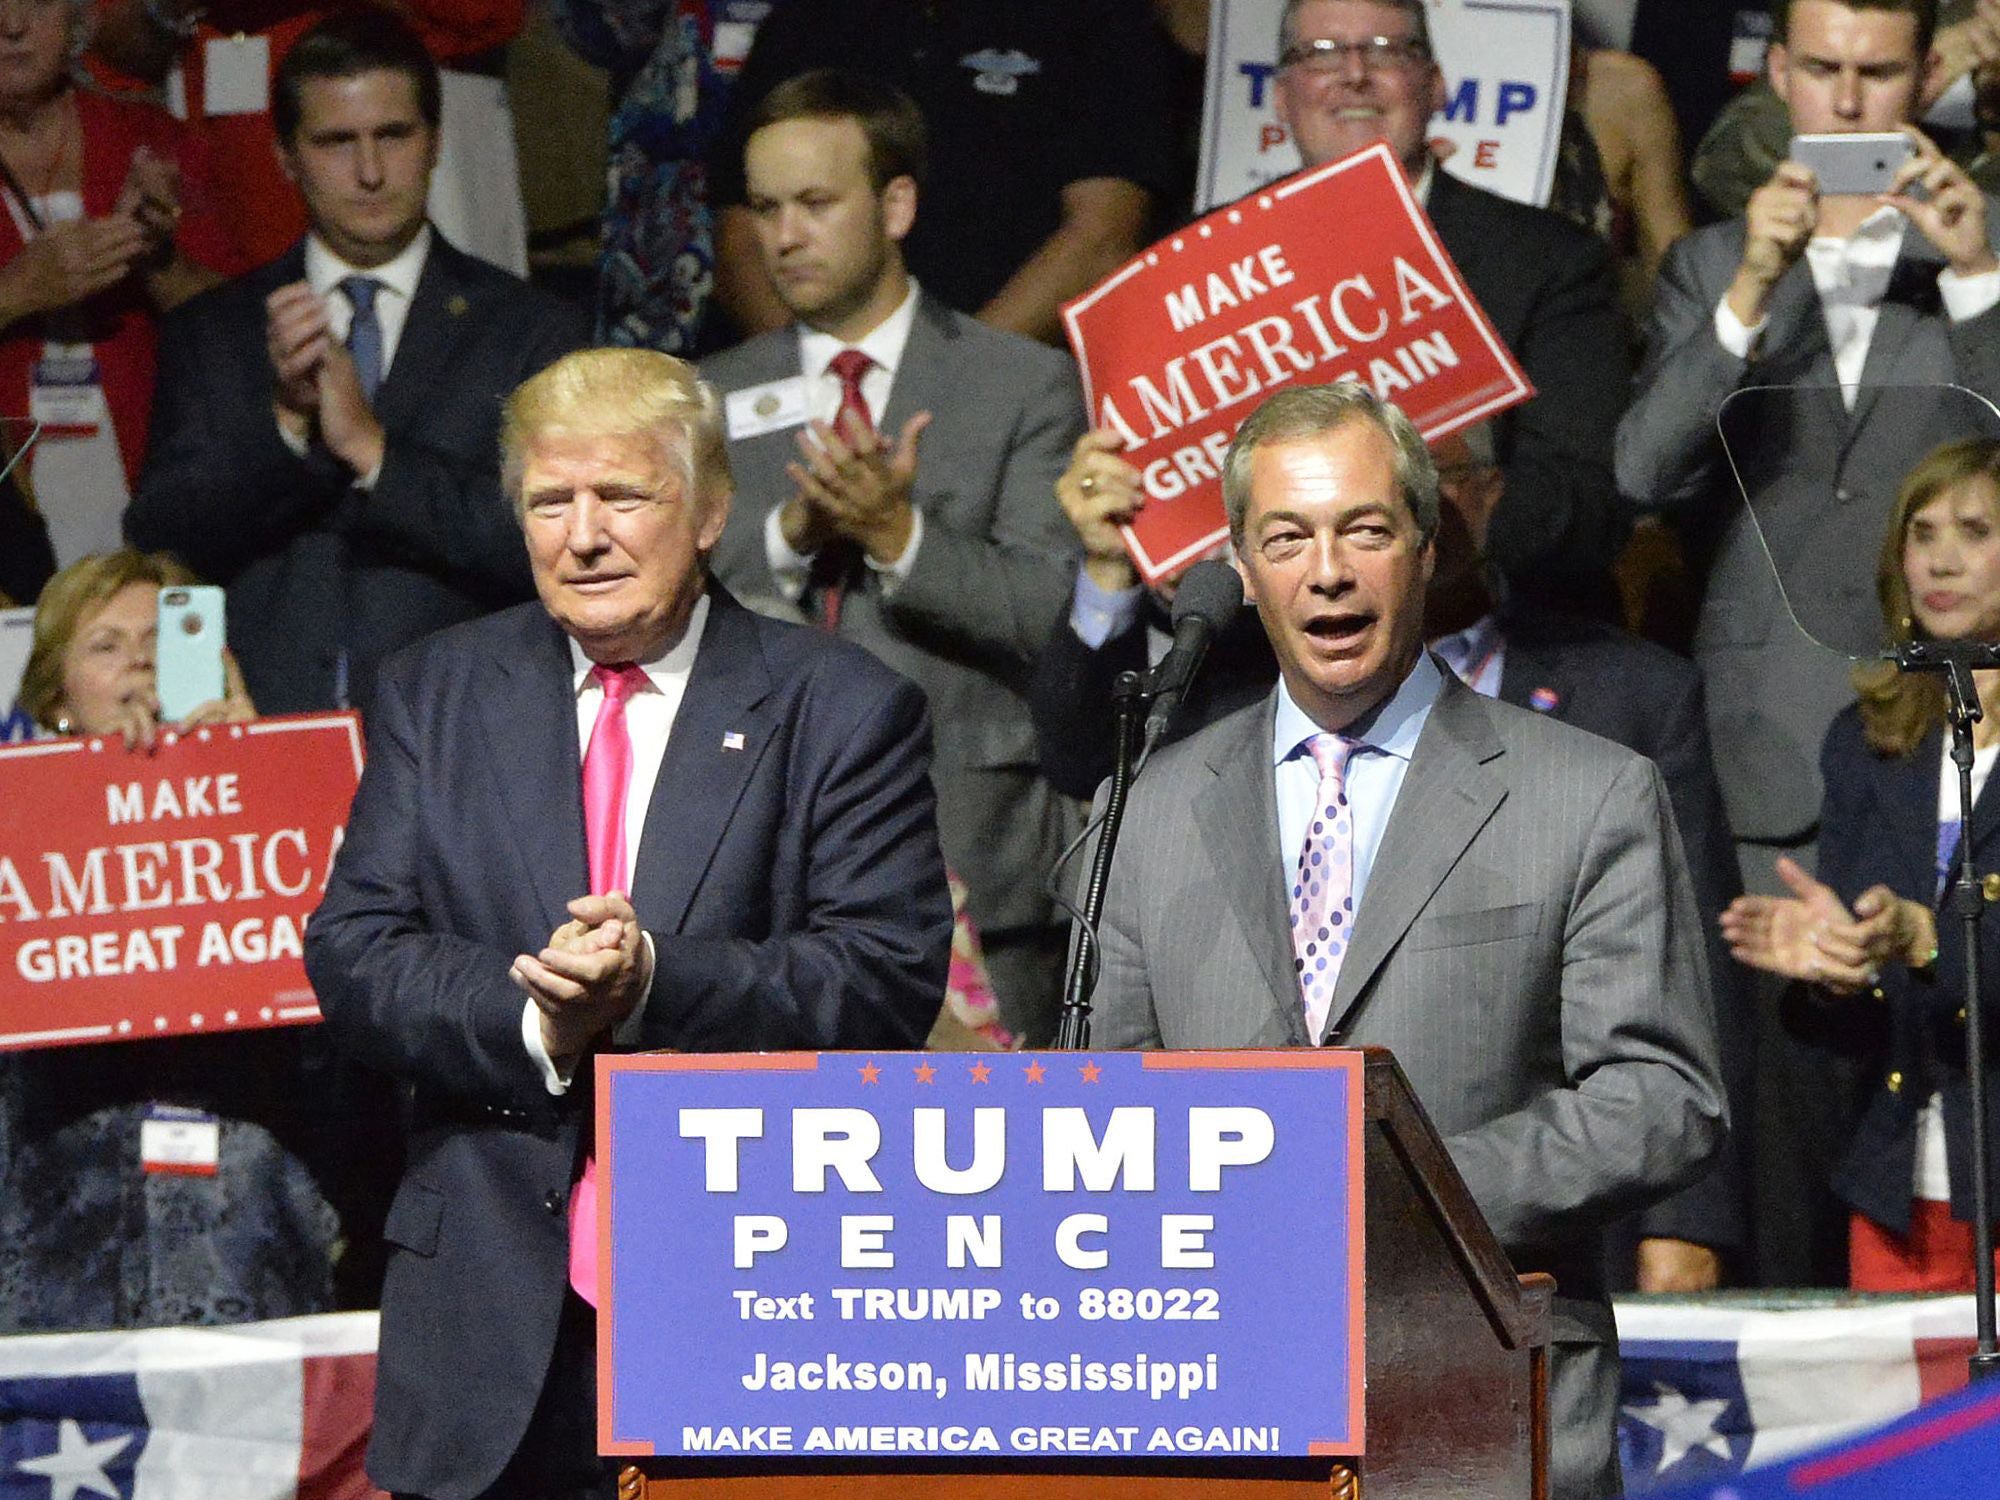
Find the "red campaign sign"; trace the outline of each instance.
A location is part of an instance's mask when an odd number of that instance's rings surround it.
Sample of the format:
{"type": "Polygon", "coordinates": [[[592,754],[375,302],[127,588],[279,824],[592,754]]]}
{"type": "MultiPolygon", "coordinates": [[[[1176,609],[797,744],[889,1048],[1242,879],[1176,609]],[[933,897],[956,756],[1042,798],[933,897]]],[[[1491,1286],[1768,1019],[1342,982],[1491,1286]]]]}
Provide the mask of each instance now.
{"type": "Polygon", "coordinates": [[[306,918],[321,899],[364,762],[357,715],[288,715],[164,736],[153,754],[129,753],[116,739],[74,738],[0,748],[0,1050],[310,1023],[320,1019],[300,955],[306,918]]]}
{"type": "Polygon", "coordinates": [[[1378,143],[1338,162],[1302,173],[1211,213],[1160,242],[1063,310],[1094,424],[1123,432],[1127,457],[1144,475],[1147,504],[1123,534],[1136,564],[1148,584],[1172,577],[1228,539],[1219,479],[1221,460],[1240,420],[1266,391],[1300,378],[1315,383],[1354,377],[1397,404],[1430,442],[1532,397],[1532,386],[1465,287],[1386,145],[1378,143]]]}

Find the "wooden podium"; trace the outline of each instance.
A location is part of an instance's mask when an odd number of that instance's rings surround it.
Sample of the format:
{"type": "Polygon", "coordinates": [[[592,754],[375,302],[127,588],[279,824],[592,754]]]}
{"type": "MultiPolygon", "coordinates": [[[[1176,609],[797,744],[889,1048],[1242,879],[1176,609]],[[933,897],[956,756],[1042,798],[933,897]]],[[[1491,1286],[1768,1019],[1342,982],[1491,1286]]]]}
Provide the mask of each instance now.
{"type": "Polygon", "coordinates": [[[1365,1048],[1365,1455],[1285,1459],[980,1459],[941,1466],[935,1459],[640,1459],[620,1473],[619,1500],[1123,1500],[1406,1500],[1545,1499],[1548,1467],[1547,1361],[1553,1279],[1540,1273],[1518,1277],[1474,1204],[1428,1118],[1389,1051],[1365,1048]]]}

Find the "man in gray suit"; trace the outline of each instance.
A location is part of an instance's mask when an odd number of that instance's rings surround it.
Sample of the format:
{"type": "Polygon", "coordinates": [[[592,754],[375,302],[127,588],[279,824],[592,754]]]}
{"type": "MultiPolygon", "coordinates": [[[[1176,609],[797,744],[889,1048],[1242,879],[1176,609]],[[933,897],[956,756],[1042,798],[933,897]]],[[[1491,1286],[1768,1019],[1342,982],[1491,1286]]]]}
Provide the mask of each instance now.
{"type": "Polygon", "coordinates": [[[823,69],[774,88],[755,112],[744,150],[748,200],[765,266],[796,322],[707,361],[703,373],[723,393],[737,501],[711,566],[725,586],[768,613],[803,615],[864,645],[927,692],[937,735],[933,767],[945,859],[964,884],[1005,1022],[1033,1042],[1052,1032],[1063,937],[1043,882],[1077,822],[1075,806],[1041,780],[1026,695],[1037,657],[1067,605],[1078,544],[1052,492],[1085,415],[1074,369],[1066,355],[973,322],[924,294],[907,274],[899,245],[914,222],[924,154],[923,121],[906,95],[860,75],[823,69]]]}
{"type": "Polygon", "coordinates": [[[1470,692],[1423,650],[1422,603],[1438,520],[1437,471],[1405,417],[1358,385],[1343,383],[1280,392],[1242,424],[1223,469],[1236,561],[1280,665],[1273,695],[1162,751],[1135,787],[1106,902],[1095,1041],[1113,1047],[1250,1047],[1334,1043],[1392,1048],[1514,1265],[1558,1277],[1551,1379],[1554,1495],[1569,1500],[1617,1492],[1614,1322],[1599,1279],[1598,1225],[1691,1181],[1722,1141],[1726,1115],[1695,902],[1659,771],[1648,761],[1593,735],[1470,692]]]}
{"type": "MultiPolygon", "coordinates": [[[[1845,660],[1811,642],[1791,613],[1823,640],[1866,645],[1882,633],[1873,577],[1883,528],[1901,479],[1928,450],[1960,436],[1973,403],[1932,399],[1922,388],[1945,382],[2000,395],[2000,264],[1993,252],[1995,205],[1913,128],[1917,150],[1890,197],[1822,194],[1810,169],[1782,161],[1737,220],[1704,228],[1676,243],[1662,266],[1647,361],[1618,432],[1617,477],[1624,495],[1679,522],[1705,586],[1693,652],[1704,677],[1716,766],[1748,890],[1772,891],[1777,854],[1809,860],[1820,804],[1819,749],[1828,725],[1853,696],[1845,660]],[[1744,394],[1725,409],[1727,453],[1716,420],[1730,392],[1755,387],[1806,387],[1796,394],[1744,394]],[[1770,557],[1785,559],[1783,589],[1770,557]]],[[[1756,1276],[1767,1284],[1844,1283],[1845,1214],[1824,1187],[1828,1164],[1844,1140],[1846,1107],[1837,1061],[1799,1050],[1773,1020],[1760,1039],[1756,1276]]],[[[1882,132],[1910,128],[1932,68],[1936,0],[1789,0],[1766,69],[1798,133],[1882,132]]]]}

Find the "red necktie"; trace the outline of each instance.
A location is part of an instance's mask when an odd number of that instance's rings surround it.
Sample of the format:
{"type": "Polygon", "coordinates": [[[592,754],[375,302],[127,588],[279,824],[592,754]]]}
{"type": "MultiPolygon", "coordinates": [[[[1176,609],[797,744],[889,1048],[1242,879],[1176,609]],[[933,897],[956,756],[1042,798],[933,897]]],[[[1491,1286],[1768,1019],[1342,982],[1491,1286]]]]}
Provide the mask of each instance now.
{"type": "MultiPolygon", "coordinates": [[[[632,749],[625,716],[627,699],[647,681],[640,667],[627,663],[595,666],[591,672],[603,693],[582,765],[582,789],[591,894],[601,895],[628,888],[625,831],[625,810],[631,775],[632,749]]],[[[569,1204],[569,1283],[593,1307],[597,1305],[597,1214],[594,1154],[587,1154],[569,1204]]]]}
{"type": "Polygon", "coordinates": [[[829,361],[827,368],[841,383],[840,400],[833,423],[836,433],[844,438],[849,416],[865,432],[872,433],[876,429],[860,383],[867,372],[876,367],[876,362],[861,349],[843,349],[829,361]]]}
{"type": "MultiPolygon", "coordinates": [[[[843,537],[827,544],[815,557],[808,582],[816,593],[820,626],[831,633],[838,628],[848,577],[855,561],[853,544],[843,537]]],[[[876,362],[865,352],[852,348],[839,351],[829,362],[826,369],[841,382],[840,400],[831,425],[844,442],[850,425],[857,425],[863,432],[872,433],[876,430],[860,383],[868,371],[876,367],[876,362]]]]}

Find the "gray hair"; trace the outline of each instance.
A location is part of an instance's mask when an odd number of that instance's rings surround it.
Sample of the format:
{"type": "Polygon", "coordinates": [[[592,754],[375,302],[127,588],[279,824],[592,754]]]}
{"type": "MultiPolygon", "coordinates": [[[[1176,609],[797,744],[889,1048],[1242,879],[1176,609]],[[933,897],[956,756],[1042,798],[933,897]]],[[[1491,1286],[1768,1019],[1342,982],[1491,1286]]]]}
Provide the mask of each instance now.
{"type": "Polygon", "coordinates": [[[1348,379],[1321,385],[1288,386],[1269,397],[1241,423],[1224,460],[1222,474],[1223,495],[1232,541],[1240,551],[1244,543],[1252,463],[1258,448],[1327,434],[1350,421],[1371,422],[1394,446],[1396,485],[1418,528],[1421,546],[1432,540],[1439,526],[1439,485],[1437,469],[1423,437],[1405,414],[1358,381],[1348,379]]]}
{"type": "MultiPolygon", "coordinates": [[[[1367,0],[1367,2],[1385,6],[1401,12],[1410,19],[1413,39],[1422,44],[1427,53],[1432,51],[1425,0],[1367,0]]],[[[1295,15],[1309,0],[1285,0],[1280,16],[1277,39],[1279,60],[1283,58],[1295,40],[1295,15]]]]}

